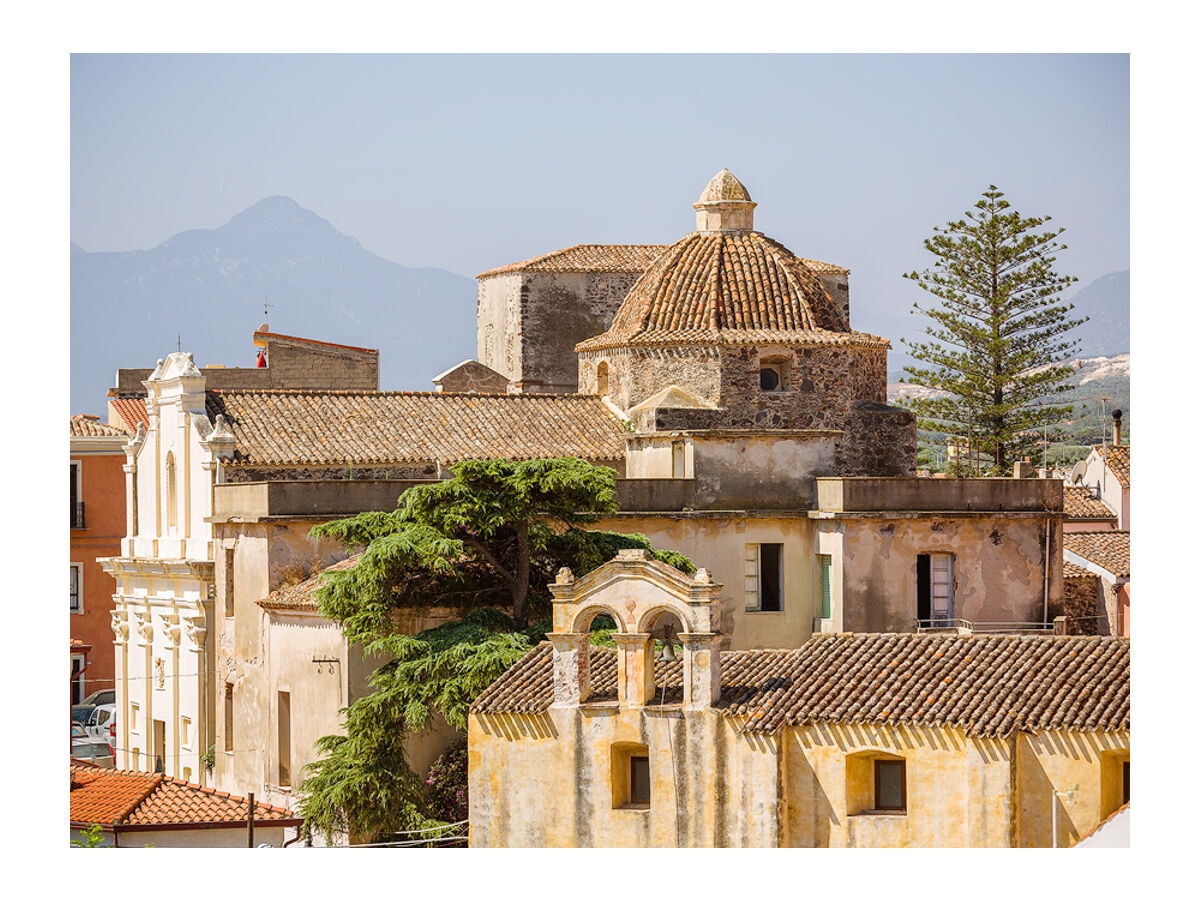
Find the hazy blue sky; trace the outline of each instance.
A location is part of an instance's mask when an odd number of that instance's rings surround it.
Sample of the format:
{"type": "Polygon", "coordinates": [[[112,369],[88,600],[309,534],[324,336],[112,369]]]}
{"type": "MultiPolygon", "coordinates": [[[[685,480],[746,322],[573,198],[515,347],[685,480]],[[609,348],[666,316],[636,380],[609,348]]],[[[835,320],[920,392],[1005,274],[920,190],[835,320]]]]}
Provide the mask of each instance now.
{"type": "Polygon", "coordinates": [[[855,327],[893,337],[916,326],[907,309],[921,294],[899,274],[930,263],[921,243],[934,227],[962,214],[991,183],[1027,215],[1049,214],[1067,230],[1059,269],[1080,276],[1080,286],[1129,263],[1129,56],[1128,55],[74,55],[71,60],[71,239],[88,251],[146,249],[187,228],[214,228],[266,195],[287,194],[381,256],[408,266],[438,266],[470,277],[491,267],[582,242],[671,242],[694,228],[692,204],[711,175],[728,166],[757,200],[756,226],[800,255],[849,266],[855,327]]]}

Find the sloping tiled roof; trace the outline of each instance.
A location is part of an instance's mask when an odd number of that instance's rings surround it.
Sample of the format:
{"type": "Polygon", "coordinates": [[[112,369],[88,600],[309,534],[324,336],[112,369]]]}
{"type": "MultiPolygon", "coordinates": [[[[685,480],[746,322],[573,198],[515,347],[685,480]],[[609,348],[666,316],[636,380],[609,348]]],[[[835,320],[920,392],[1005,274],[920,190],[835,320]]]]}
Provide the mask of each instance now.
{"type": "Polygon", "coordinates": [[[594,461],[619,461],[624,455],[624,432],[620,420],[597,397],[584,395],[516,394],[467,394],[422,392],[276,391],[209,391],[206,408],[210,418],[223,414],[236,441],[234,465],[270,466],[379,465],[432,461],[448,464],[471,458],[529,459],[552,456],[575,456],[594,461]]]}
{"type": "Polygon", "coordinates": [[[1100,453],[1109,469],[1114,473],[1122,487],[1127,490],[1130,488],[1130,445],[1100,447],[1100,453]]]}
{"type": "Polygon", "coordinates": [[[491,269],[477,275],[477,279],[518,271],[560,273],[594,272],[599,273],[640,273],[650,266],[667,246],[662,244],[637,245],[580,244],[532,258],[491,269]]]}
{"type": "MultiPolygon", "coordinates": [[[[73,824],[160,825],[233,823],[246,822],[247,799],[159,774],[106,769],[87,764],[70,765],[70,820],[73,824]]],[[[297,818],[287,809],[255,802],[255,821],[296,822],[297,818]]]]}
{"type": "Polygon", "coordinates": [[[92,437],[127,436],[124,430],[100,422],[98,416],[83,414],[70,416],[70,436],[92,437]]]}
{"type": "MultiPolygon", "coordinates": [[[[816,636],[797,649],[724,651],[721,655],[721,697],[716,706],[727,715],[745,717],[748,730],[772,731],[784,726],[818,723],[895,723],[962,728],[977,736],[1005,736],[1014,731],[1115,731],[1129,728],[1129,641],[1121,638],[984,635],[846,634],[816,636]]],[[[552,701],[551,647],[543,642],[481,694],[471,709],[475,713],[536,713],[548,709],[552,701]]],[[[592,647],[593,700],[615,699],[615,650],[592,647]]],[[[656,684],[667,689],[663,702],[680,702],[683,665],[678,661],[656,665],[656,684]]]]}
{"type": "Polygon", "coordinates": [[[131,434],[136,432],[137,425],[141,423],[149,427],[149,420],[144,398],[115,398],[110,400],[110,407],[124,424],[131,434]]]}
{"type": "Polygon", "coordinates": [[[837,303],[828,294],[814,271],[785,247],[757,232],[693,232],[667,248],[632,288],[606,333],[579,343],[575,349],[581,352],[633,345],[748,342],[797,343],[851,343],[890,346],[884,339],[850,330],[837,303]]]}
{"type": "Polygon", "coordinates": [[[1096,564],[1117,577],[1128,577],[1130,573],[1130,550],[1129,531],[1068,532],[1064,534],[1064,551],[1074,554],[1096,564]]]}
{"type": "Polygon", "coordinates": [[[267,338],[276,339],[318,346],[322,346],[355,351],[368,354],[378,354],[378,350],[374,348],[367,348],[283,334],[272,332],[271,332],[265,323],[254,332],[255,345],[264,344],[267,338]]]}
{"type": "Polygon", "coordinates": [[[257,603],[263,609],[317,611],[317,605],[314,594],[323,582],[322,575],[327,572],[342,571],[355,567],[361,556],[360,552],[329,566],[307,579],[296,584],[279,587],[257,603]]]}
{"type": "Polygon", "coordinates": [[[1064,560],[1063,567],[1063,575],[1064,579],[1075,578],[1097,578],[1098,576],[1084,568],[1068,560],[1064,560]]]}
{"type": "Polygon", "coordinates": [[[1098,519],[1115,520],[1117,517],[1115,512],[1093,495],[1088,487],[1081,485],[1064,485],[1063,494],[1064,512],[1068,518],[1077,519],[1098,519]]]}

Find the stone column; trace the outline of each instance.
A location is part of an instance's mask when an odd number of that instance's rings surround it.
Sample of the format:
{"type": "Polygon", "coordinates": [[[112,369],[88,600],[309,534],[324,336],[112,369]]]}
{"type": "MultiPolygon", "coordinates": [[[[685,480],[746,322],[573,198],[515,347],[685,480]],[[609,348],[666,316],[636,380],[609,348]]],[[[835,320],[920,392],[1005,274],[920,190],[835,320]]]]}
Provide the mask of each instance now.
{"type": "Polygon", "coordinates": [[[618,648],[618,701],[621,706],[645,706],[652,699],[655,692],[652,655],[653,643],[653,635],[646,633],[614,633],[612,637],[618,648]]]}
{"type": "Polygon", "coordinates": [[[552,666],[553,672],[554,707],[576,707],[590,695],[589,633],[551,633],[546,636],[553,648],[552,666]]]}
{"type": "Polygon", "coordinates": [[[720,645],[721,635],[717,633],[683,633],[678,636],[683,645],[683,704],[685,710],[710,708],[720,697],[720,645]]]}

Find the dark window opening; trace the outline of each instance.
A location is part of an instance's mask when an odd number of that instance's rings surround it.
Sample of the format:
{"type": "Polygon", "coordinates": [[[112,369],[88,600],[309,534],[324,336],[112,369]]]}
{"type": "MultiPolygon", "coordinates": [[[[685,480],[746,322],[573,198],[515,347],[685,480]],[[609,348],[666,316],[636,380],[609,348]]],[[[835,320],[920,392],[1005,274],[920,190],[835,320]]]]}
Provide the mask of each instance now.
{"type": "Polygon", "coordinates": [[[1127,760],[1122,763],[1122,804],[1128,804],[1130,801],[1130,762],[1127,760]]]}
{"type": "Polygon", "coordinates": [[[930,559],[928,554],[920,554],[917,558],[917,618],[925,622],[931,618],[930,575],[930,559]]]}
{"type": "Polygon", "coordinates": [[[630,756],[630,802],[648,804],[650,800],[650,779],[649,760],[648,756],[630,756]]]}
{"type": "Polygon", "coordinates": [[[759,608],[764,611],[780,611],[782,607],[782,544],[761,544],[759,554],[759,569],[760,581],[759,608]]]}
{"type": "Polygon", "coordinates": [[[880,810],[902,811],[906,809],[905,762],[901,760],[881,760],[875,760],[875,809],[880,810]]]}
{"type": "Polygon", "coordinates": [[[776,369],[769,367],[764,367],[760,369],[760,389],[764,391],[776,391],[780,389],[781,381],[779,373],[776,369]]]}

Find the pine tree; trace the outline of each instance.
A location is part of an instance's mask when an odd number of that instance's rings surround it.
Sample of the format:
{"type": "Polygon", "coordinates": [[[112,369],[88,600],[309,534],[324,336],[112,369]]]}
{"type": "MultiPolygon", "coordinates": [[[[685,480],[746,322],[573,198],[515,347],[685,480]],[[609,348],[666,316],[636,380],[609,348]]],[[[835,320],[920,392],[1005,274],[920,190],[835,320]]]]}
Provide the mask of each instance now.
{"type": "Polygon", "coordinates": [[[991,475],[1008,475],[1014,462],[1032,454],[1046,432],[1056,437],[1055,427],[1071,413],[1071,405],[1053,402],[1053,398],[1069,389],[1071,350],[1078,344],[1068,333],[1087,318],[1071,319],[1072,304],[1061,302],[1060,293],[1078,279],[1055,272],[1056,254],[1066,248],[1056,240],[1063,230],[1040,230],[1051,217],[1023,217],[993,184],[964,218],[935,229],[923,246],[937,258],[932,269],[904,275],[942,302],[926,307],[914,303],[913,310],[934,320],[925,330],[928,341],[903,341],[920,366],[905,366],[906,382],[935,390],[934,396],[910,399],[908,405],[919,416],[921,429],[949,435],[963,449],[989,458],[991,475]]]}
{"type": "Polygon", "coordinates": [[[327,838],[346,832],[361,841],[382,841],[397,832],[425,829],[440,824],[428,806],[423,782],[409,767],[403,751],[406,736],[427,729],[437,716],[464,732],[470,704],[481,691],[545,637],[550,609],[549,583],[562,565],[581,575],[608,561],[622,548],[645,548],[656,558],[691,574],[696,568],[689,559],[672,551],[655,551],[645,537],[579,528],[617,510],[614,472],[577,459],[563,458],[514,462],[506,460],[466,461],[454,467],[451,479],[408,489],[393,512],[369,512],[313,528],[312,535],[339,540],[348,550],[361,550],[354,567],[328,573],[315,597],[322,613],[340,624],[346,637],[365,651],[389,659],[370,677],[373,690],[346,709],[346,734],[325,736],[316,743],[322,757],[306,767],[298,806],[309,830],[327,838]],[[407,607],[452,607],[465,613],[462,618],[412,636],[394,629],[392,611],[407,607]]]}

